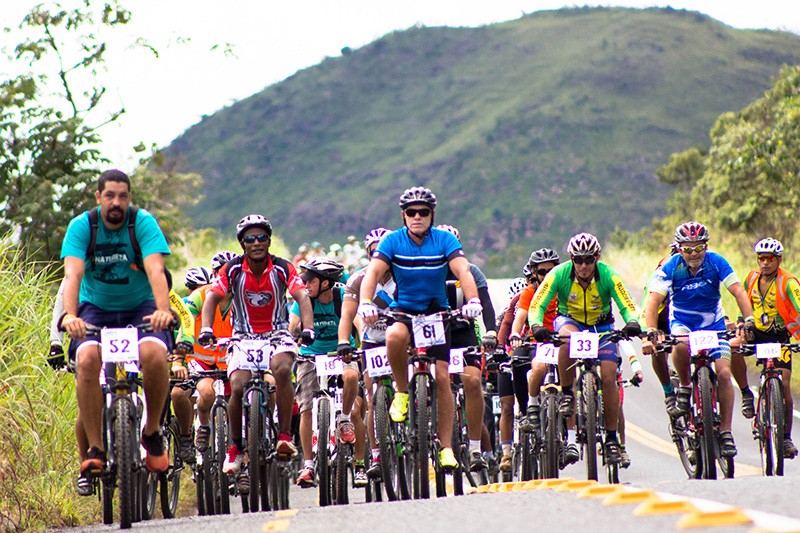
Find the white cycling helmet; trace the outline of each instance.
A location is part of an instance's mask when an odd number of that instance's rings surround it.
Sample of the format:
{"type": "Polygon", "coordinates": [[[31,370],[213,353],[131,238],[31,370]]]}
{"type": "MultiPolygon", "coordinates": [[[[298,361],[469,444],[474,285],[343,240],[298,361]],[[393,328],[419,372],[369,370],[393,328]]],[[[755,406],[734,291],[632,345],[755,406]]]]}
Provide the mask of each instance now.
{"type": "Polygon", "coordinates": [[[570,256],[594,256],[600,253],[601,247],[597,239],[594,235],[587,233],[579,233],[571,238],[568,244],[567,251],[570,256]]]}
{"type": "Polygon", "coordinates": [[[272,234],[272,227],[267,218],[259,214],[251,214],[241,219],[237,225],[237,240],[241,242],[244,232],[251,227],[262,227],[270,238],[272,234]]]}
{"type": "Polygon", "coordinates": [[[379,227],[372,230],[365,236],[364,243],[364,248],[367,249],[373,244],[377,244],[387,234],[391,231],[383,227],[379,227]]]}
{"type": "Polygon", "coordinates": [[[709,233],[706,227],[701,223],[694,221],[690,221],[677,226],[674,236],[674,241],[679,244],[690,242],[707,242],[709,239],[709,233]]]}
{"type": "Polygon", "coordinates": [[[341,278],[344,268],[342,264],[327,258],[315,258],[300,266],[300,269],[312,273],[318,277],[330,280],[333,283],[338,282],[341,278]]]}
{"type": "Polygon", "coordinates": [[[193,290],[201,286],[206,285],[212,282],[212,273],[206,268],[202,266],[194,267],[188,270],[185,276],[184,281],[185,285],[189,290],[193,290]]]}
{"type": "Polygon", "coordinates": [[[231,260],[238,256],[235,252],[224,250],[216,253],[211,259],[210,264],[212,271],[216,271],[231,260]]]}
{"type": "Polygon", "coordinates": [[[509,296],[512,298],[523,290],[528,284],[527,280],[524,278],[516,278],[512,280],[512,281],[509,287],[509,296]]]}
{"type": "Polygon", "coordinates": [[[458,229],[453,226],[445,224],[441,224],[436,227],[441,230],[446,231],[452,234],[460,241],[460,233],[458,229]]]}
{"type": "Polygon", "coordinates": [[[766,238],[757,242],[754,247],[755,254],[771,254],[781,258],[784,250],[781,242],[772,238],[766,238]]]}

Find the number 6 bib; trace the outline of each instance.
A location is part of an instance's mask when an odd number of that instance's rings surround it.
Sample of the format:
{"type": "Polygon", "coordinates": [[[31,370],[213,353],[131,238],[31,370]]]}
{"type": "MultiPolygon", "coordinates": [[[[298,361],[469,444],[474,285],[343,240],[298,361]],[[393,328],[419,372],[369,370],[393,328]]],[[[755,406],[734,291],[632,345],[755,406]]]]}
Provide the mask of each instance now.
{"type": "Polygon", "coordinates": [[[569,357],[572,359],[596,359],[598,356],[599,338],[599,334],[592,332],[572,332],[570,336],[570,346],[569,357]]]}

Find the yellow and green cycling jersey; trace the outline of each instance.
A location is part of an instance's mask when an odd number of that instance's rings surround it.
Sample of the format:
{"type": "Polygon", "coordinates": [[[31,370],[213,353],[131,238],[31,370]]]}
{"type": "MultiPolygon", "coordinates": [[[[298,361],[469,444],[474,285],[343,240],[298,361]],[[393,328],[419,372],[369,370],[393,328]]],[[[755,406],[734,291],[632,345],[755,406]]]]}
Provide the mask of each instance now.
{"type": "Polygon", "coordinates": [[[529,308],[528,317],[530,326],[539,326],[543,324],[544,316],[551,301],[557,297],[557,311],[559,315],[569,316],[578,322],[591,326],[610,323],[614,320],[611,313],[611,300],[616,301],[625,322],[638,319],[638,311],[633,299],[618,274],[606,264],[602,262],[597,263],[595,276],[585,290],[575,278],[572,262],[568,261],[557,266],[546,276],[534,295],[529,308]]]}
{"type": "Polygon", "coordinates": [[[177,313],[180,323],[180,327],[176,335],[176,342],[184,342],[193,343],[194,323],[194,318],[183,300],[174,290],[170,290],[169,294],[170,304],[171,308],[177,313]]]}

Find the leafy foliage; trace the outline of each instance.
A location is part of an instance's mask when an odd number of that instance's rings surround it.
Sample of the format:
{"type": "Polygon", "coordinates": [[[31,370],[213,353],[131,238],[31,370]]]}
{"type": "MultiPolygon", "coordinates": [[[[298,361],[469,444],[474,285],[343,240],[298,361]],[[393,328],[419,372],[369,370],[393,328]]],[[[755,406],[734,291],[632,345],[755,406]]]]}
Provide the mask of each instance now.
{"type": "MultiPolygon", "coordinates": [[[[204,175],[206,196],[191,213],[197,222],[228,231],[247,212],[264,212],[290,246],[313,240],[334,242],[351,233],[364,234],[375,226],[398,227],[401,223],[395,199],[406,186],[429,185],[442,200],[435,220],[459,226],[468,257],[492,275],[514,275],[533,247],[548,246],[562,249],[570,234],[583,229],[607,238],[616,229],[635,230],[661,216],[675,184],[659,181],[655,170],[668,162],[669,154],[708,142],[708,130],[720,113],[746,105],[765,91],[784,62],[800,63],[800,37],[788,33],[735,30],[697,13],[667,9],[578,8],[532,14],[515,21],[478,28],[413,28],[388,35],[364,47],[327,60],[199,122],[165,150],[185,168],[204,175]]],[[[691,177],[700,171],[690,165],[691,177]]]]}

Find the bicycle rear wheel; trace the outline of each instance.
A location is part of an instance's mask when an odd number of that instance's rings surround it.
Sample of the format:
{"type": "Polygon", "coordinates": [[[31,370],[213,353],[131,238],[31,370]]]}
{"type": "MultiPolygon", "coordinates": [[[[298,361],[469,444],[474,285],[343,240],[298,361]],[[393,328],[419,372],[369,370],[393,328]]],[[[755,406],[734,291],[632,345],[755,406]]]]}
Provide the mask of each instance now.
{"type": "Polygon", "coordinates": [[[414,477],[413,482],[415,499],[428,499],[430,495],[429,462],[430,458],[430,410],[428,384],[427,376],[423,374],[418,374],[414,377],[415,383],[415,395],[414,400],[416,440],[414,451],[414,477]]]}
{"type": "Polygon", "coordinates": [[[697,371],[698,387],[699,403],[700,419],[702,423],[702,431],[700,437],[700,459],[702,462],[702,475],[704,479],[716,479],[716,441],[714,427],[714,401],[712,393],[712,385],[709,367],[702,366],[697,371]]]}
{"type": "Polygon", "coordinates": [[[317,460],[319,500],[320,506],[326,506],[332,504],[331,491],[331,470],[329,449],[330,433],[330,399],[324,396],[319,398],[318,403],[318,419],[317,460]]]}
{"type": "Polygon", "coordinates": [[[167,427],[165,433],[167,437],[168,454],[170,458],[170,467],[167,472],[158,475],[160,487],[160,502],[162,514],[165,519],[174,518],[176,513],[180,490],[181,473],[183,468],[183,464],[178,453],[180,444],[179,436],[180,432],[177,421],[174,417],[167,427]]]}
{"type": "Polygon", "coordinates": [[[114,451],[117,468],[117,477],[119,492],[120,522],[120,529],[130,528],[135,515],[135,493],[136,487],[134,457],[134,447],[138,453],[138,441],[135,437],[136,428],[133,417],[132,404],[125,398],[117,398],[114,404],[115,415],[114,422],[114,451]]]}
{"type": "Polygon", "coordinates": [[[344,444],[340,442],[337,446],[335,464],[335,474],[334,478],[336,499],[336,505],[344,505],[349,503],[348,486],[348,473],[351,465],[352,449],[352,445],[344,444]]]}
{"type": "Polygon", "coordinates": [[[589,373],[584,373],[581,377],[582,382],[581,389],[581,412],[584,425],[586,445],[584,458],[586,462],[587,475],[587,479],[598,481],[597,457],[598,443],[598,417],[597,394],[597,385],[593,375],[589,373]]]}
{"type": "Polygon", "coordinates": [[[543,394],[544,402],[541,410],[545,415],[545,420],[542,426],[545,428],[544,443],[544,448],[541,459],[542,467],[542,476],[546,479],[559,477],[561,430],[558,413],[558,406],[559,400],[557,394],[549,393],[543,394]]]}

